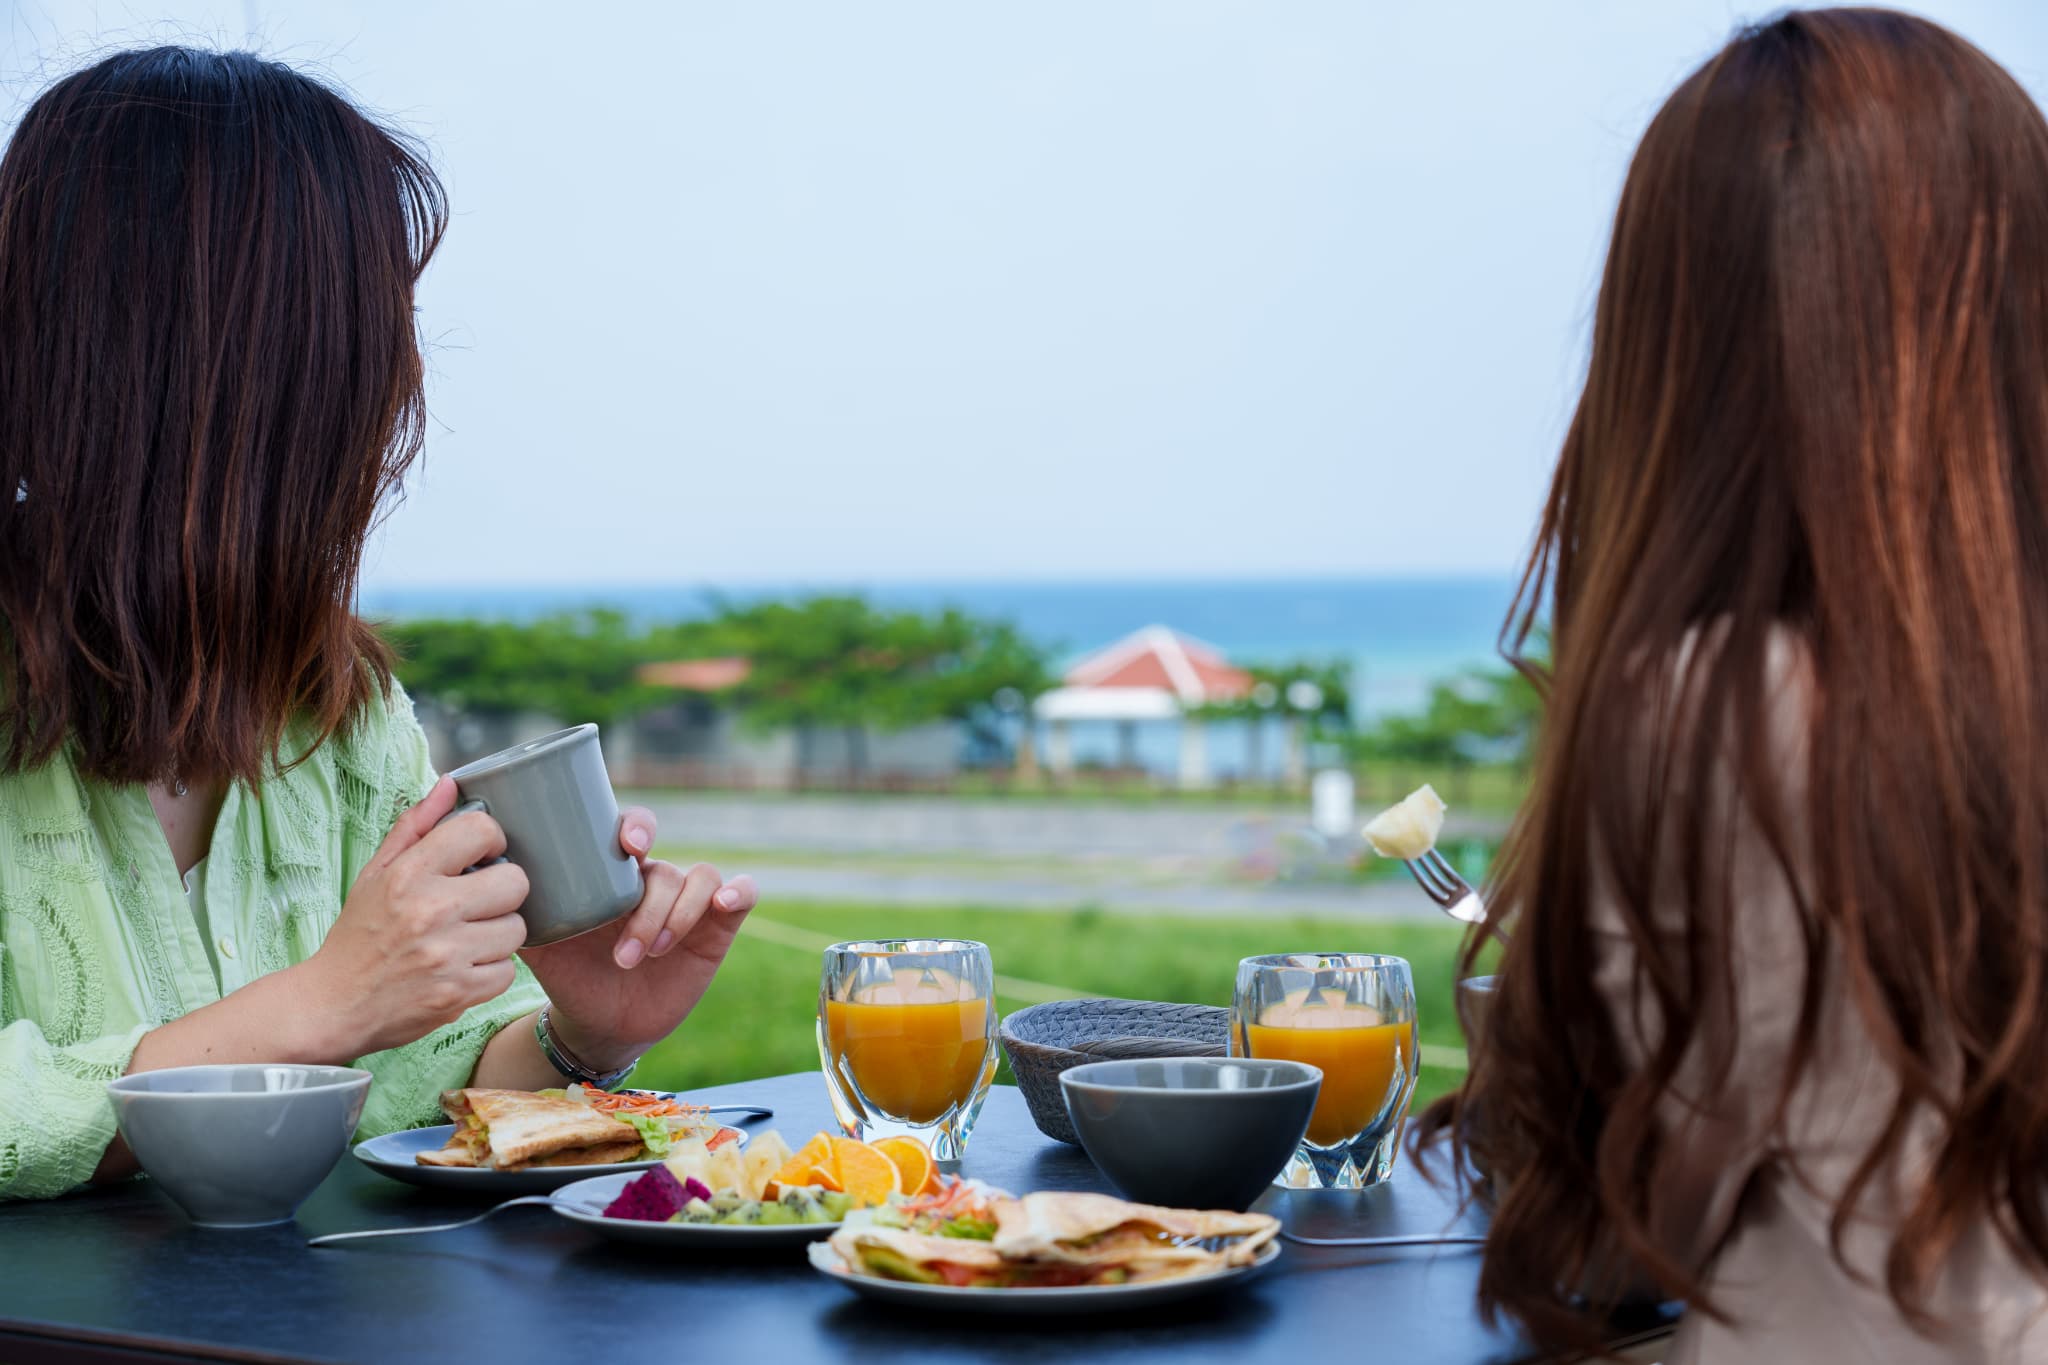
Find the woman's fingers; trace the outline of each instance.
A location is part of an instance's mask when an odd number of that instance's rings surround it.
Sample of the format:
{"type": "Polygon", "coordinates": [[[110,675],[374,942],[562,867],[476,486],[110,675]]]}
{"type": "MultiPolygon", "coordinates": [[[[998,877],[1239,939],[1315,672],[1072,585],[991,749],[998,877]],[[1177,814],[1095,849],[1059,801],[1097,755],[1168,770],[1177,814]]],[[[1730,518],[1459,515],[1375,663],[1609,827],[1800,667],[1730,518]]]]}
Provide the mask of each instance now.
{"type": "Polygon", "coordinates": [[[455,805],[457,800],[455,783],[445,775],[440,777],[420,801],[401,814],[364,870],[373,871],[384,867],[425,838],[455,805]]]}
{"type": "Polygon", "coordinates": [[[642,899],[626,919],[615,942],[613,957],[619,967],[629,969],[637,965],[647,954],[669,917],[670,911],[685,885],[685,873],[671,863],[651,860],[644,865],[642,899]]]}
{"type": "Polygon", "coordinates": [[[421,864],[442,875],[458,875],[466,869],[500,856],[506,851],[506,840],[502,827],[489,815],[479,810],[469,810],[439,821],[411,848],[398,857],[421,864]]]}
{"type": "Polygon", "coordinates": [[[525,872],[513,863],[497,863],[477,870],[462,877],[454,888],[464,899],[464,919],[484,920],[502,917],[521,908],[529,893],[529,881],[525,872]]]}
{"type": "Polygon", "coordinates": [[[738,874],[726,883],[713,897],[713,903],[719,910],[730,913],[741,913],[752,910],[758,903],[758,889],[753,878],[747,874],[738,874]]]}
{"type": "Polygon", "coordinates": [[[645,858],[653,848],[657,831],[657,821],[652,811],[644,807],[633,806],[622,809],[620,817],[620,846],[623,851],[636,858],[645,858]]]}
{"type": "Polygon", "coordinates": [[[722,914],[741,915],[753,908],[759,897],[753,878],[741,875],[726,883],[714,867],[700,863],[685,871],[670,863],[656,860],[644,863],[644,889],[641,901],[624,923],[612,953],[618,966],[629,970],[647,958],[664,956],[685,940],[714,905],[722,914]]]}
{"type": "Polygon", "coordinates": [[[474,965],[481,966],[507,960],[524,944],[527,930],[523,917],[516,913],[507,913],[478,923],[470,930],[474,965]]]}
{"type": "Polygon", "coordinates": [[[515,978],[516,969],[512,958],[479,964],[469,968],[462,978],[470,999],[478,1004],[495,999],[509,989],[515,978]]]}
{"type": "Polygon", "coordinates": [[[682,890],[670,908],[666,921],[650,943],[649,955],[658,957],[664,955],[685,939],[703,916],[721,890],[722,882],[717,870],[709,865],[699,863],[686,872],[682,890]]]}

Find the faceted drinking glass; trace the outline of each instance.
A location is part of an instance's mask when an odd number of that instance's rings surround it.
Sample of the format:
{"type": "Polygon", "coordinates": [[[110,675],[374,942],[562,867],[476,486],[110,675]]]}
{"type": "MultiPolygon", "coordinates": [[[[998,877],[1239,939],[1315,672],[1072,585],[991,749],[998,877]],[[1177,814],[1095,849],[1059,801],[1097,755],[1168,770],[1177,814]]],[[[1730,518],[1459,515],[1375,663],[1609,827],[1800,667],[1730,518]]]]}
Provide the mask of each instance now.
{"type": "Polygon", "coordinates": [[[1388,1179],[1395,1163],[1400,1129],[1416,1082],[1416,1010],[1410,965],[1398,957],[1352,953],[1307,953],[1249,957],[1239,965],[1234,995],[1230,1048],[1232,1055],[1292,1060],[1319,1067],[1324,1077],[1307,1135],[1276,1183],[1308,1188],[1365,1188],[1388,1179]]]}
{"type": "Polygon", "coordinates": [[[958,1164],[984,1103],[997,1065],[996,1014],[990,954],[987,946],[969,940],[902,940],[847,941],[825,950],[816,1030],[822,1066],[837,1119],[846,1134],[862,1140],[908,1134],[923,1139],[944,1168],[958,1164]]]}

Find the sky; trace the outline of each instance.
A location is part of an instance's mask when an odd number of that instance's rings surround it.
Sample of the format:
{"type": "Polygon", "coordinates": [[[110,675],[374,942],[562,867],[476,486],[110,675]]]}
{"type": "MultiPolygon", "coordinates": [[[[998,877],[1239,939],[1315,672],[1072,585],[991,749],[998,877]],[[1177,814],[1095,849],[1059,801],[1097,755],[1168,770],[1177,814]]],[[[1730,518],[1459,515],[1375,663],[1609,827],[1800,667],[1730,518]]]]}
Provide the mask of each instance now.
{"type": "MultiPolygon", "coordinates": [[[[385,0],[0,0],[0,119],[9,124],[41,85],[109,47],[165,39],[249,47],[316,70],[424,139],[452,194],[453,230],[420,289],[432,419],[425,461],[372,548],[372,587],[1495,574],[1522,560],[1581,370],[1604,239],[1632,145],[1669,88],[1761,8],[1708,0],[1473,0],[1454,6],[1375,0],[1045,0],[1007,6],[923,0],[538,4],[385,0]]],[[[1919,9],[1986,47],[2041,98],[2048,89],[2048,5],[2038,0],[1955,0],[1919,9]]]]}

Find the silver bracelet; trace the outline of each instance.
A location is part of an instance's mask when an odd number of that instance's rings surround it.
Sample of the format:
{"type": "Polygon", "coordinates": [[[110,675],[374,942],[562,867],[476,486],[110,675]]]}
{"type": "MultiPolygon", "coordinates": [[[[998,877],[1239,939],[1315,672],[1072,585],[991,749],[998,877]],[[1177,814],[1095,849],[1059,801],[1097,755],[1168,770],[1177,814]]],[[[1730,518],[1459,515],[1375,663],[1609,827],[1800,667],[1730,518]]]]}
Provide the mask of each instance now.
{"type": "Polygon", "coordinates": [[[638,1065],[638,1057],[617,1070],[607,1072],[597,1071],[583,1064],[560,1039],[553,1028],[550,1003],[543,1005],[536,1018],[535,1035],[541,1053],[561,1075],[574,1082],[604,1090],[610,1090],[622,1083],[638,1065]]]}

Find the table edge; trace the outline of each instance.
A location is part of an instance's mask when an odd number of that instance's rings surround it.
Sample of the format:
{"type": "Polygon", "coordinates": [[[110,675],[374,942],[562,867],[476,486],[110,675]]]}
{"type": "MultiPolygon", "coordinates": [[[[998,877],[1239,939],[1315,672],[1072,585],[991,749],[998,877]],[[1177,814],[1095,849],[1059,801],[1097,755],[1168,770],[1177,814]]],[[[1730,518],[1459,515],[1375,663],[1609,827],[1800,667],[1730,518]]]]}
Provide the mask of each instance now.
{"type": "Polygon", "coordinates": [[[233,1347],[225,1347],[185,1338],[158,1336],[0,1315],[0,1344],[12,1337],[28,1343],[55,1347],[110,1348],[169,1361],[225,1361],[243,1365],[307,1365],[311,1362],[326,1362],[335,1358],[309,1355],[282,1355],[233,1347]]]}

